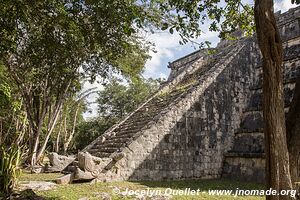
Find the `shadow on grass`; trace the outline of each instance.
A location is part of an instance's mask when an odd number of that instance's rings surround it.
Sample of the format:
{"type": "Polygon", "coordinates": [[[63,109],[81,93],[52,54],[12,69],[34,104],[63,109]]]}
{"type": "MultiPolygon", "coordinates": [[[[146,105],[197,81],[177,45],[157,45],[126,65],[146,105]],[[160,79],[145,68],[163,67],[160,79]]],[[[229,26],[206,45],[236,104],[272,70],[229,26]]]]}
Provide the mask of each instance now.
{"type": "Polygon", "coordinates": [[[19,177],[19,181],[25,181],[23,182],[30,181],[42,181],[51,182],[55,182],[56,179],[65,174],[59,173],[36,173],[38,174],[28,172],[28,171],[23,170],[23,171],[20,178],[19,177]]]}
{"type": "Polygon", "coordinates": [[[199,189],[202,191],[207,191],[211,189],[227,190],[229,189],[234,190],[238,188],[239,189],[253,189],[251,190],[260,189],[260,190],[264,189],[264,185],[263,184],[255,183],[243,182],[225,179],[202,180],[198,179],[200,180],[184,180],[176,181],[178,180],[166,181],[144,181],[134,182],[145,186],[151,188],[163,188],[180,189],[185,190],[183,189],[190,188],[191,190],[195,190],[199,189]]]}
{"type": "Polygon", "coordinates": [[[38,196],[33,190],[29,189],[16,193],[10,194],[12,195],[5,196],[2,194],[0,194],[0,200],[61,200],[61,198],[59,197],[46,197],[38,196]]]}

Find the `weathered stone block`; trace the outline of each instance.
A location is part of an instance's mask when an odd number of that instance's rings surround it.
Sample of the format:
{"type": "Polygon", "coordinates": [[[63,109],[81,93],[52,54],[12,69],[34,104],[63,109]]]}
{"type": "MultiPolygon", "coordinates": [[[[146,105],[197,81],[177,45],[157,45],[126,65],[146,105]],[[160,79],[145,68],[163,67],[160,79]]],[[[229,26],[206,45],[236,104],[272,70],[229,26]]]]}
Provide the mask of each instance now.
{"type": "Polygon", "coordinates": [[[49,153],[48,156],[50,162],[50,166],[47,167],[46,171],[55,172],[60,172],[67,168],[75,159],[75,157],[73,156],[68,156],[58,155],[57,153],[53,152],[51,153],[49,153]]]}

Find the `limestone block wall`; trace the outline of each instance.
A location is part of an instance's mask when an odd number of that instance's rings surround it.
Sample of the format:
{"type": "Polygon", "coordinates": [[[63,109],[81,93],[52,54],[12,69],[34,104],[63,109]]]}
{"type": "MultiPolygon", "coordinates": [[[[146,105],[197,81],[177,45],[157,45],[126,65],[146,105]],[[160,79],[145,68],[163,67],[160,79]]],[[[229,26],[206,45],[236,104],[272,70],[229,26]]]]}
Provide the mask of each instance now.
{"type": "Polygon", "coordinates": [[[171,70],[170,74],[168,78],[168,81],[170,81],[174,79],[178,75],[183,72],[196,61],[200,58],[205,56],[207,54],[207,50],[199,50],[197,51],[192,53],[184,57],[174,61],[171,63],[169,63],[168,68],[172,69],[171,70]]]}
{"type": "Polygon", "coordinates": [[[279,28],[280,33],[283,41],[287,41],[299,36],[300,34],[299,20],[300,18],[300,12],[299,5],[298,7],[290,9],[288,12],[282,13],[283,14],[278,13],[277,20],[277,24],[279,28]]]}
{"type": "MultiPolygon", "coordinates": [[[[262,104],[262,98],[261,79],[256,77],[262,77],[260,76],[255,76],[254,80],[252,81],[254,85],[250,87],[250,92],[249,90],[250,97],[248,100],[246,108],[241,115],[242,118],[239,130],[235,133],[234,144],[231,150],[227,153],[225,153],[225,158],[222,177],[224,177],[246,181],[264,182],[265,178],[265,169],[264,140],[263,127],[262,104]]],[[[300,74],[300,60],[298,56],[292,58],[290,54],[284,54],[291,59],[285,61],[283,65],[284,77],[284,89],[285,111],[288,112],[290,104],[292,100],[295,86],[295,80],[300,74]]],[[[255,67],[256,74],[261,74],[261,67],[255,67]]],[[[287,48],[285,52],[289,52],[287,48]]]]}
{"type": "MultiPolygon", "coordinates": [[[[265,178],[265,165],[264,142],[263,126],[262,105],[262,72],[261,61],[258,61],[255,65],[255,75],[251,81],[250,92],[249,90],[250,97],[248,101],[246,109],[242,112],[242,118],[239,130],[236,132],[233,147],[228,153],[225,153],[225,157],[222,176],[224,177],[246,181],[264,182],[265,178]]],[[[299,24],[300,12],[300,7],[289,10],[287,13],[280,14],[282,15],[277,14],[277,21],[283,42],[284,52],[284,61],[282,66],[284,82],[284,94],[285,108],[286,114],[289,110],[289,107],[293,97],[296,79],[300,76],[300,28],[299,24]]]]}

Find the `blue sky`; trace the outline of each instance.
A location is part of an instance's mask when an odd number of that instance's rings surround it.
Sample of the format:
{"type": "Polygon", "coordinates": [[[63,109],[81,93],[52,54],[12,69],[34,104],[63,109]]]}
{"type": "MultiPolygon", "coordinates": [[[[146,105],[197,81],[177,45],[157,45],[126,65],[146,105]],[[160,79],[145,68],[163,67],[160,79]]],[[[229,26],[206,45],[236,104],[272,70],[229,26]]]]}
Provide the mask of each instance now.
{"type": "MultiPolygon", "coordinates": [[[[168,63],[173,61],[186,55],[196,50],[191,44],[180,45],[179,43],[180,37],[177,33],[171,34],[168,32],[161,32],[146,36],[146,40],[147,39],[155,44],[155,49],[158,53],[150,52],[151,58],[147,62],[145,66],[144,77],[149,78],[167,78],[169,74],[168,63]]],[[[201,42],[205,41],[209,41],[212,43],[212,47],[216,46],[219,41],[218,33],[208,31],[208,23],[205,24],[207,25],[202,27],[203,33],[196,41],[201,42]]],[[[274,8],[276,12],[280,10],[283,12],[287,11],[289,8],[296,7],[296,5],[291,4],[291,0],[275,0],[274,8]]],[[[84,113],[85,118],[95,117],[97,114],[97,104],[91,104],[89,108],[91,112],[84,113]]],[[[103,89],[101,85],[95,83],[91,84],[87,82],[84,86],[84,90],[92,87],[96,87],[100,90],[103,89]]],[[[98,95],[93,95],[88,98],[88,102],[94,102],[98,95]]],[[[246,0],[243,2],[253,4],[253,0],[246,0]]]]}

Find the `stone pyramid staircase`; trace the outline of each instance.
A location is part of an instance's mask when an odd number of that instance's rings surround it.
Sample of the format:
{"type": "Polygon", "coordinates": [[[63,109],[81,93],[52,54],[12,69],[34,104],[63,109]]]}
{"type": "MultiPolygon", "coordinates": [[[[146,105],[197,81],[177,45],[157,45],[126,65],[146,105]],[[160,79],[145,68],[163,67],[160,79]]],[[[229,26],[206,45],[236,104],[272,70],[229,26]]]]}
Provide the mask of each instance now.
{"type": "Polygon", "coordinates": [[[191,72],[184,71],[183,73],[178,76],[172,81],[163,87],[147,101],[122,121],[118,124],[110,129],[83,150],[88,152],[95,156],[102,158],[110,157],[114,152],[120,152],[122,148],[129,144],[138,136],[137,133],[144,129],[147,129],[150,122],[156,121],[162,111],[170,106],[171,103],[183,99],[192,90],[197,86],[201,86],[197,80],[197,77],[200,77],[206,73],[212,71],[211,68],[216,64],[217,60],[223,58],[227,54],[234,55],[236,51],[242,49],[237,45],[233,45],[216,55],[202,57],[191,65],[191,72]],[[210,63],[206,62],[210,59],[210,63]]]}
{"type": "Polygon", "coordinates": [[[134,167],[127,167],[130,163],[137,167],[142,163],[163,138],[183,115],[188,111],[207,88],[211,85],[227,66],[244,47],[243,40],[231,44],[227,47],[212,54],[209,53],[195,60],[172,80],[160,88],[159,91],[127,117],[119,123],[107,131],[82,151],[88,152],[92,155],[105,160],[110,160],[101,172],[101,176],[96,177],[101,180],[125,180],[130,178],[136,168],[134,167]]]}
{"type": "Polygon", "coordinates": [[[152,99],[135,112],[124,122],[114,129],[111,135],[105,139],[98,141],[88,149],[88,152],[95,156],[102,158],[111,156],[115,152],[121,151],[121,147],[125,146],[134,140],[135,134],[141,130],[151,121],[152,121],[155,116],[168,105],[168,103],[178,98],[181,93],[177,91],[172,91],[167,98],[162,98],[158,97],[152,99]]]}

